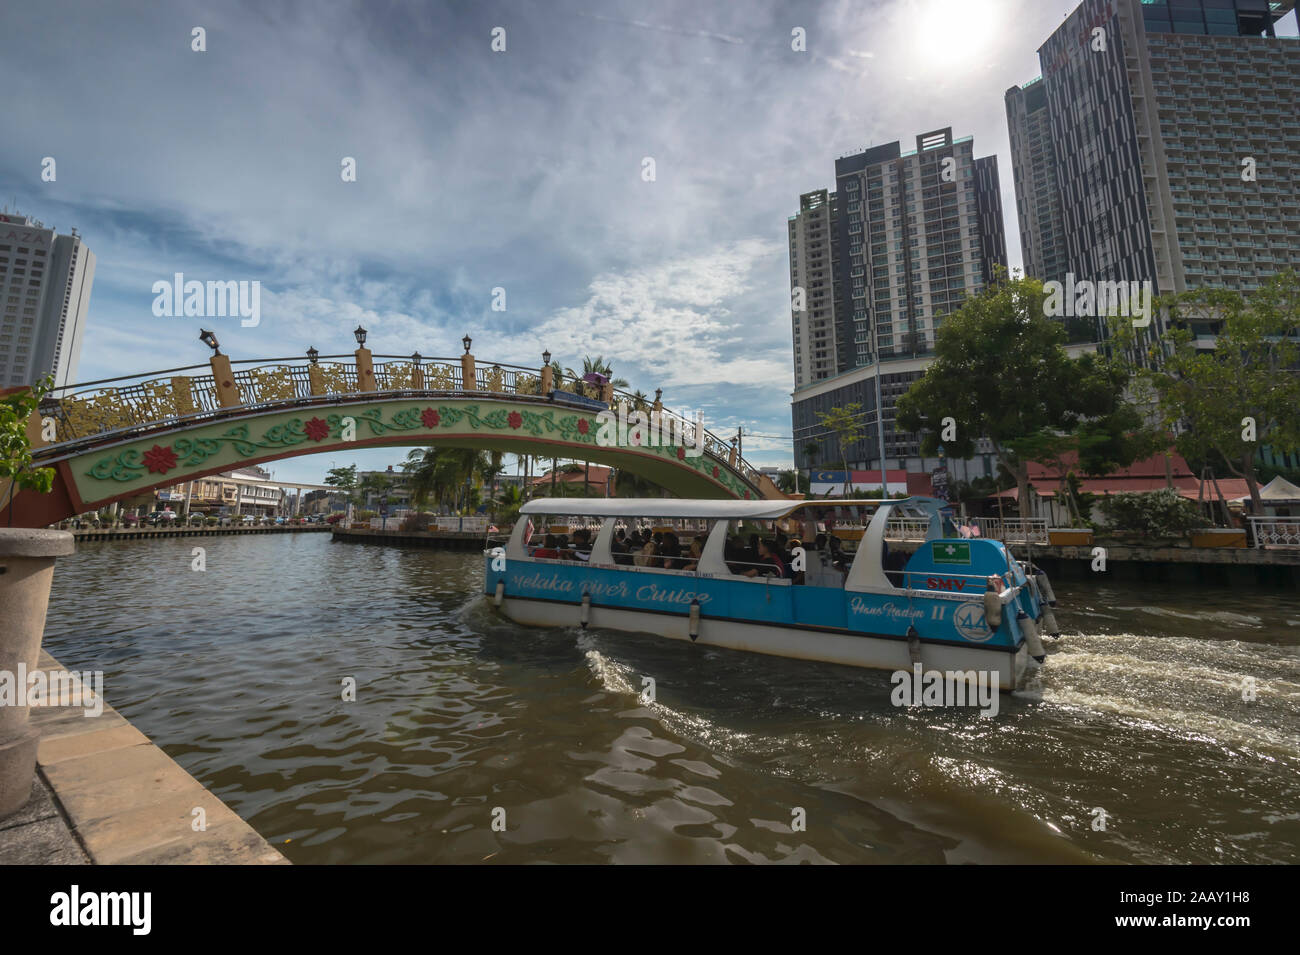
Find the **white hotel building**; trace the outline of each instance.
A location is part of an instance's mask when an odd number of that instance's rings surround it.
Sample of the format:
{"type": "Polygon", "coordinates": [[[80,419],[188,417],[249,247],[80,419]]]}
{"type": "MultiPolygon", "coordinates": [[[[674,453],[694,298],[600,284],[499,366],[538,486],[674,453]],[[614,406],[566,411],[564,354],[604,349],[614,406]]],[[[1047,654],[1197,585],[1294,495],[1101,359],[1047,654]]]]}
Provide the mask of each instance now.
{"type": "Polygon", "coordinates": [[[53,372],[56,387],[74,383],[82,342],[96,259],[77,234],[61,235],[24,215],[5,213],[0,214],[0,388],[28,385],[53,372]]]}

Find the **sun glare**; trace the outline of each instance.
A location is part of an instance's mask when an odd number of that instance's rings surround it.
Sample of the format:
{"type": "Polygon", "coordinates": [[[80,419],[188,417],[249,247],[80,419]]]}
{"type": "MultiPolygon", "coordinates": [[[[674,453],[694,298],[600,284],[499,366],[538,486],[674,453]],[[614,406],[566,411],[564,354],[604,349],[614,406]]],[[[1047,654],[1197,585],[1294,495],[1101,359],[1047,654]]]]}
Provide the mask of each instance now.
{"type": "Polygon", "coordinates": [[[925,4],[916,6],[916,25],[913,35],[915,47],[914,53],[916,62],[928,69],[957,69],[968,68],[990,58],[998,33],[1004,27],[1006,0],[928,0],[925,4]]]}

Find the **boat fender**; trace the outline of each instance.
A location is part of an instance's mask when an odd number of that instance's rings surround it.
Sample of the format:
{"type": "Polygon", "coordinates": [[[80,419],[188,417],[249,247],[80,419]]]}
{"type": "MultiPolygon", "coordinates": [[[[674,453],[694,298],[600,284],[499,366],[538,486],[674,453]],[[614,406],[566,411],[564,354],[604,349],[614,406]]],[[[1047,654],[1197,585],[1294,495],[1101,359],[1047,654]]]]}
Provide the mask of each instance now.
{"type": "Polygon", "coordinates": [[[582,597],[580,615],[580,623],[582,628],[586,629],[588,625],[591,600],[589,593],[584,593],[582,597]]]}
{"type": "Polygon", "coordinates": [[[495,607],[500,608],[503,602],[505,591],[505,584],[504,580],[498,580],[495,590],[494,603],[495,607]]]}
{"type": "Polygon", "coordinates": [[[1017,621],[1021,631],[1025,638],[1026,646],[1031,657],[1040,664],[1045,662],[1046,653],[1038,633],[1036,623],[1022,610],[1017,613],[1017,621]]]}
{"type": "Polygon", "coordinates": [[[688,632],[691,640],[694,641],[698,639],[700,624],[700,603],[698,599],[693,599],[690,605],[689,612],[689,621],[688,632]]]}
{"type": "Polygon", "coordinates": [[[921,650],[921,645],[919,634],[913,625],[909,625],[907,632],[907,642],[910,661],[913,665],[922,663],[921,650]]]}
{"type": "Polygon", "coordinates": [[[1042,608],[1042,613],[1043,631],[1055,639],[1060,637],[1060,629],[1052,609],[1049,604],[1044,604],[1042,608]]]}
{"type": "Polygon", "coordinates": [[[989,578],[989,588],[983,596],[983,602],[986,625],[993,631],[997,631],[1001,624],[1002,618],[1003,605],[1001,593],[996,589],[1001,579],[995,576],[989,578]]]}
{"type": "Polygon", "coordinates": [[[1039,584],[1041,592],[1047,603],[1053,607],[1057,605],[1057,599],[1055,595],[1049,579],[1045,572],[1038,568],[1036,575],[1039,580],[1039,584]]]}

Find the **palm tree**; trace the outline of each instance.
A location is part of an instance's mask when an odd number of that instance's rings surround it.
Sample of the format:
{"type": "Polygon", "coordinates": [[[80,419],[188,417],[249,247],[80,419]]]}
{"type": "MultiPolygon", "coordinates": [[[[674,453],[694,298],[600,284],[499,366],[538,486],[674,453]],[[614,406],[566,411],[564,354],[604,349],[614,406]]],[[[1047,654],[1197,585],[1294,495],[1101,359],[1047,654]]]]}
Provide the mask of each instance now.
{"type": "Polygon", "coordinates": [[[432,497],[439,506],[450,496],[454,506],[464,488],[476,477],[482,477],[493,467],[484,452],[475,449],[427,447],[411,450],[402,468],[411,474],[411,500],[417,507],[421,507],[432,497]]]}

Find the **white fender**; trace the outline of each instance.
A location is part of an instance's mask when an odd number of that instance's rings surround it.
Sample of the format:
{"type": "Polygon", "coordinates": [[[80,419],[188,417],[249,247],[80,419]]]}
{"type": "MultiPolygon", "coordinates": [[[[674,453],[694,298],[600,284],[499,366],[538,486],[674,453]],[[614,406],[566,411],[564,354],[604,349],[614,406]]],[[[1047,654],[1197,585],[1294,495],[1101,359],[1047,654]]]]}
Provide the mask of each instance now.
{"type": "Polygon", "coordinates": [[[1053,607],[1058,603],[1047,574],[1041,570],[1037,570],[1035,575],[1038,579],[1041,592],[1047,603],[1053,607]]]}
{"type": "Polygon", "coordinates": [[[693,599],[690,605],[688,630],[691,641],[694,641],[698,638],[700,625],[700,604],[698,599],[693,599]]]}
{"type": "Polygon", "coordinates": [[[580,613],[580,623],[583,630],[588,626],[591,601],[590,593],[584,593],[582,597],[580,613]]]}
{"type": "Polygon", "coordinates": [[[1001,626],[1003,605],[1001,593],[991,590],[987,590],[983,597],[984,612],[986,625],[992,630],[996,631],[1001,626]]]}
{"type": "Polygon", "coordinates": [[[1042,608],[1043,616],[1043,628],[1046,633],[1054,638],[1060,638],[1060,629],[1050,605],[1044,604],[1042,608]]]}
{"type": "Polygon", "coordinates": [[[1045,662],[1045,651],[1035,623],[1024,611],[1019,611],[1017,615],[1017,622],[1026,641],[1026,646],[1030,656],[1039,663],[1045,662]]]}
{"type": "Polygon", "coordinates": [[[498,580],[495,591],[494,602],[495,607],[500,608],[503,602],[505,591],[505,584],[504,580],[498,580]]]}

